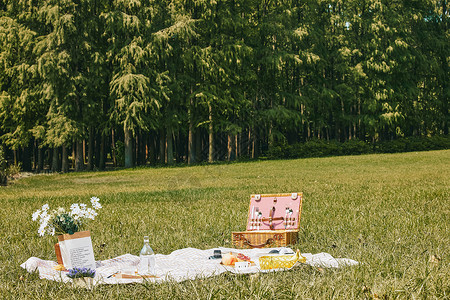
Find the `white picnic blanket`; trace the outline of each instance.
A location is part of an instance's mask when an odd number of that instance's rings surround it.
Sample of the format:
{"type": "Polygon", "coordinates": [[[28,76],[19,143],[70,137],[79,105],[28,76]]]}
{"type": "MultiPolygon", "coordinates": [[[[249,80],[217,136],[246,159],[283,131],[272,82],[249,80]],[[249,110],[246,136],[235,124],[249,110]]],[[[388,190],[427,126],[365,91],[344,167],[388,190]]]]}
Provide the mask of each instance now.
{"type": "MultiPolygon", "coordinates": [[[[155,255],[156,264],[155,271],[157,278],[134,279],[114,278],[113,274],[137,265],[139,262],[139,257],[131,254],[127,254],[111,259],[96,262],[96,274],[94,280],[94,284],[108,284],[137,283],[145,281],[156,282],[173,281],[178,282],[200,278],[204,278],[220,274],[228,271],[234,273],[250,273],[278,271],[285,269],[271,270],[262,270],[259,268],[258,257],[266,255],[272,250],[280,250],[280,248],[250,249],[215,248],[213,249],[203,250],[192,248],[186,248],[175,251],[168,255],[158,254],[155,255]],[[221,259],[209,259],[213,254],[213,250],[220,249],[222,253],[235,252],[242,253],[250,258],[256,264],[243,270],[237,270],[233,267],[220,265],[221,259]]],[[[30,272],[38,272],[41,279],[45,279],[64,282],[69,282],[72,280],[66,276],[67,272],[52,270],[58,264],[53,261],[38,259],[40,258],[32,257],[20,266],[30,272]]],[[[305,253],[303,255],[306,259],[306,265],[325,268],[338,268],[342,266],[356,265],[358,262],[354,260],[343,258],[333,258],[329,253],[319,253],[317,254],[305,253]]],[[[294,252],[291,249],[287,248],[290,252],[294,252]]]]}

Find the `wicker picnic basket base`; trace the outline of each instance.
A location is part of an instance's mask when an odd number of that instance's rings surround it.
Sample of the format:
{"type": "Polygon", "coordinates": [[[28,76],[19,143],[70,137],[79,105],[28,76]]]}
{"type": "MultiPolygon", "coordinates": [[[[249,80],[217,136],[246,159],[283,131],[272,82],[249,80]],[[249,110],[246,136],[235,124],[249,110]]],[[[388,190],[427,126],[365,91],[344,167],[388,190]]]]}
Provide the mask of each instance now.
{"type": "Polygon", "coordinates": [[[288,245],[296,244],[298,234],[298,230],[272,230],[270,231],[255,231],[233,232],[232,237],[233,245],[237,248],[256,248],[279,247],[284,247],[288,245]]]}

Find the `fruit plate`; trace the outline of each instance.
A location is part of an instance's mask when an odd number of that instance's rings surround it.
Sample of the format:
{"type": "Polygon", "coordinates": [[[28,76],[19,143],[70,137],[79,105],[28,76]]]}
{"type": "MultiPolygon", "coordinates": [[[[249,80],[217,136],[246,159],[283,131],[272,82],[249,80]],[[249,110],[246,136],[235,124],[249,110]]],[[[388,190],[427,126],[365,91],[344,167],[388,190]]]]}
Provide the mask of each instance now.
{"type": "Polygon", "coordinates": [[[226,266],[230,266],[235,267],[235,263],[248,263],[250,264],[245,267],[255,266],[255,263],[247,256],[241,253],[236,253],[230,252],[222,255],[222,260],[219,264],[226,266]]]}

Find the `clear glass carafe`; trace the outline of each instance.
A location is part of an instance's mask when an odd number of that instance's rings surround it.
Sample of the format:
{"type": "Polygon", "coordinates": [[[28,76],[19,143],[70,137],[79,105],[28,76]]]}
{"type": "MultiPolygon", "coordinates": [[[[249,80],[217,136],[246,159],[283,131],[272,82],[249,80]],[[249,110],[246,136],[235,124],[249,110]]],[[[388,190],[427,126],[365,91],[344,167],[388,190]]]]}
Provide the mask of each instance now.
{"type": "Polygon", "coordinates": [[[154,275],[155,269],[155,256],[154,252],[150,246],[149,242],[149,238],[148,236],[144,236],[144,243],[143,247],[140,252],[140,261],[138,267],[138,274],[143,275],[154,275]]]}

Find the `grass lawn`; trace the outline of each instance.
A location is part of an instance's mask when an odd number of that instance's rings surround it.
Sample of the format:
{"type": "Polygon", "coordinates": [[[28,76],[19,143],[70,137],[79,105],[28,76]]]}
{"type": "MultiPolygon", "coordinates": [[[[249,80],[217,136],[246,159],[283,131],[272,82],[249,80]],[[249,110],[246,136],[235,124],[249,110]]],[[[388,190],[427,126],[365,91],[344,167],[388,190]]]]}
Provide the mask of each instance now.
{"type": "Polygon", "coordinates": [[[268,299],[381,298],[450,298],[449,254],[450,242],[450,150],[426,152],[253,162],[203,166],[152,169],[146,168],[108,172],[89,172],[58,175],[41,175],[22,179],[7,187],[0,187],[0,298],[59,299],[129,298],[134,299],[160,298],[207,299],[268,299]],[[249,276],[224,274],[206,279],[177,283],[98,286],[93,291],[75,290],[63,284],[39,279],[37,274],[29,274],[18,266],[32,256],[55,260],[53,247],[57,237],[38,237],[38,222],[31,222],[31,214],[46,202],[53,208],[60,206],[68,207],[75,202],[88,203],[91,196],[99,197],[103,207],[98,216],[90,225],[96,259],[103,260],[127,253],[138,254],[141,247],[143,235],[149,234],[151,244],[156,253],[168,254],[179,248],[191,247],[206,249],[221,246],[231,247],[231,232],[245,229],[249,198],[251,193],[276,193],[281,192],[304,192],[302,220],[298,244],[292,247],[309,253],[327,252],[336,257],[346,257],[362,262],[361,266],[338,269],[319,270],[311,267],[299,267],[290,271],[249,276]]]}

